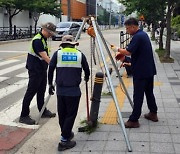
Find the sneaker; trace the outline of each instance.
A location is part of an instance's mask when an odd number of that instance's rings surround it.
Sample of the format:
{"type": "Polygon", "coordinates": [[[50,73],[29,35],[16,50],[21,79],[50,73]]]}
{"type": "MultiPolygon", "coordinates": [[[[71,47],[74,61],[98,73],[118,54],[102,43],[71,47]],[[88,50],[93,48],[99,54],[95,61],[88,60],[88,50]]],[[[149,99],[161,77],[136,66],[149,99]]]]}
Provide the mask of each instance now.
{"type": "Polygon", "coordinates": [[[56,116],[56,113],[52,113],[51,111],[47,110],[45,110],[41,117],[44,118],[51,118],[56,116]]]}
{"type": "Polygon", "coordinates": [[[63,151],[67,149],[73,148],[76,144],[76,142],[74,141],[67,141],[65,142],[61,141],[58,145],[58,151],[63,151]]]}
{"type": "Polygon", "coordinates": [[[128,120],[129,121],[125,122],[125,128],[136,128],[140,127],[140,125],[138,121],[136,122],[135,122],[128,120]]]}
{"type": "Polygon", "coordinates": [[[74,132],[71,132],[71,135],[68,139],[68,141],[72,140],[74,137],[74,132]]]}
{"type": "Polygon", "coordinates": [[[31,119],[31,117],[29,116],[25,116],[27,117],[21,117],[19,118],[19,122],[22,123],[30,125],[34,125],[35,124],[35,120],[31,119]]]}
{"type": "Polygon", "coordinates": [[[158,122],[158,120],[157,113],[149,112],[149,113],[144,115],[145,118],[154,122],[158,122]]]}

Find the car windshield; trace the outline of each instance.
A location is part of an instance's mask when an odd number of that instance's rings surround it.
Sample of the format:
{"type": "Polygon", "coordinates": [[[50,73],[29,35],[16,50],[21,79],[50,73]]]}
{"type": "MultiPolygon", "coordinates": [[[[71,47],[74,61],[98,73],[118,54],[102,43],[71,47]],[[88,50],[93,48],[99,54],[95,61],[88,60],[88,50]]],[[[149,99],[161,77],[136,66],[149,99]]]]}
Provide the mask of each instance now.
{"type": "Polygon", "coordinates": [[[69,23],[65,23],[61,22],[63,23],[58,23],[57,26],[59,28],[69,28],[71,24],[69,23]]]}

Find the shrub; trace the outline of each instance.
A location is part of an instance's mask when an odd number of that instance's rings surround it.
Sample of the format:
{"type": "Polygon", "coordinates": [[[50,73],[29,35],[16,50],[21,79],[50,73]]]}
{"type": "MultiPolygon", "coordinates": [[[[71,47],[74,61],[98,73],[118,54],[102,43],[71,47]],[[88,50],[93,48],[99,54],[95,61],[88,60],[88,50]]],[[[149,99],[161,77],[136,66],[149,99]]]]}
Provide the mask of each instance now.
{"type": "Polygon", "coordinates": [[[173,30],[173,31],[177,32],[179,37],[180,37],[180,15],[177,16],[173,18],[172,19],[171,25],[173,30]]]}

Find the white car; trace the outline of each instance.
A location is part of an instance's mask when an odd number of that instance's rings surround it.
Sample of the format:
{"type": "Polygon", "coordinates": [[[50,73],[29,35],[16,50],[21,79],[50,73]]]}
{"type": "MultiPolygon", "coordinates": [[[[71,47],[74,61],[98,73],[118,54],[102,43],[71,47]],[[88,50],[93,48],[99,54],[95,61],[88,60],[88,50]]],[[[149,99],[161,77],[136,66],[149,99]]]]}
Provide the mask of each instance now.
{"type": "Polygon", "coordinates": [[[56,35],[52,37],[52,40],[61,40],[64,35],[74,35],[72,36],[76,37],[76,35],[78,32],[80,28],[80,24],[77,22],[61,22],[57,24],[56,29],[56,35]]]}

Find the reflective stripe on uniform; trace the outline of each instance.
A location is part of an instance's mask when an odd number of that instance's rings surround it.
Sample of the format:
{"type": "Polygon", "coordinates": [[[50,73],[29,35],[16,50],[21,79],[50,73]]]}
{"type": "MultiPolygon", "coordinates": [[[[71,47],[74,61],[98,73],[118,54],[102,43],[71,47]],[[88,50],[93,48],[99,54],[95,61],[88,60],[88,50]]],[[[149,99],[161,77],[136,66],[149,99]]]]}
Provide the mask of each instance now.
{"type": "Polygon", "coordinates": [[[58,50],[57,57],[57,67],[68,67],[81,68],[82,66],[81,67],[82,56],[81,52],[76,49],[72,48],[63,48],[65,49],[58,50]]]}

